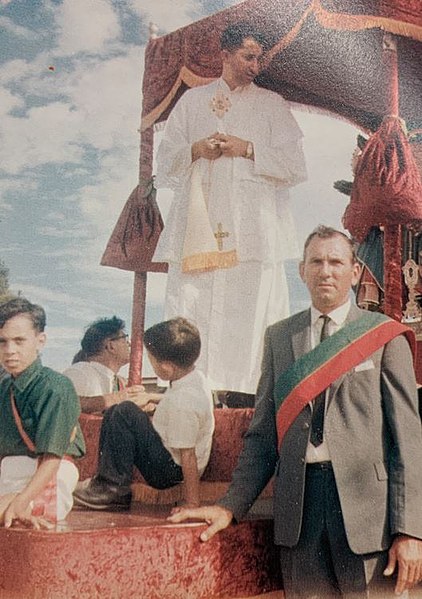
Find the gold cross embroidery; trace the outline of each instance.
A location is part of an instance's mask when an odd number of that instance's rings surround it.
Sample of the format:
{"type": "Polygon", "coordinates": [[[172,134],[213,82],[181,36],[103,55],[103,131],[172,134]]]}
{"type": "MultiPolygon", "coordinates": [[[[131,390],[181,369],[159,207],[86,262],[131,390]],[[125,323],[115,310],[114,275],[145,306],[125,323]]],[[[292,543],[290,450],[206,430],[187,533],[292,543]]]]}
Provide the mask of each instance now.
{"type": "Polygon", "coordinates": [[[219,252],[223,250],[223,239],[229,236],[230,234],[229,232],[223,231],[223,227],[221,222],[217,224],[217,232],[213,233],[217,241],[218,248],[219,252]]]}
{"type": "Polygon", "coordinates": [[[214,97],[211,100],[209,104],[211,110],[218,118],[222,119],[225,114],[230,108],[232,104],[228,96],[227,97],[219,87],[214,97]]]}

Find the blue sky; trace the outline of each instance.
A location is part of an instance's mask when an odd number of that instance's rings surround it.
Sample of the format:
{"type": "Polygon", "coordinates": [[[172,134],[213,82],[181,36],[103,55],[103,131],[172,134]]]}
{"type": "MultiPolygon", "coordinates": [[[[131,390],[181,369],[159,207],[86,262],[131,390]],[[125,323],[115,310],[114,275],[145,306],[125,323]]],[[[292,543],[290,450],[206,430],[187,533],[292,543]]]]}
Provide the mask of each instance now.
{"type": "MultiPolygon", "coordinates": [[[[149,23],[155,22],[162,34],[239,2],[208,0],[0,0],[0,256],[10,270],[11,289],[46,307],[48,321],[48,345],[44,352],[44,363],[59,370],[66,367],[77,350],[85,326],[98,317],[116,314],[124,318],[130,328],[133,273],[100,266],[100,259],[114,226],[127,198],[137,182],[138,171],[142,70],[149,23]]],[[[350,161],[358,131],[346,123],[307,111],[294,112],[305,134],[309,181],[292,190],[292,203],[300,243],[314,226],[321,222],[339,227],[347,198],[331,188],[334,180],[351,178],[350,161]]],[[[149,275],[147,303],[147,325],[161,319],[166,275],[149,275]]],[[[306,297],[295,276],[291,281],[293,310],[300,308],[306,297]]],[[[165,218],[172,196],[163,191],[158,198],[165,218]]]]}

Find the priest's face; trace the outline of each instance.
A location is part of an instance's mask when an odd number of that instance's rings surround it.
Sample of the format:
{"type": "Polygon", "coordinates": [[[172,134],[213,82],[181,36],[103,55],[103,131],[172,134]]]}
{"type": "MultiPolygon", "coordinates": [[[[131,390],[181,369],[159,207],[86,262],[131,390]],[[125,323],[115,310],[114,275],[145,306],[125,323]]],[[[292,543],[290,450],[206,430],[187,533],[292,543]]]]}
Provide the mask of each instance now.
{"type": "Polygon", "coordinates": [[[304,258],[300,265],[300,274],[310,293],[313,305],[321,312],[326,314],[346,303],[352,286],[358,283],[360,272],[359,264],[354,260],[351,248],[347,240],[341,234],[326,238],[316,236],[312,238],[306,250],[304,258]]]}
{"type": "Polygon", "coordinates": [[[222,76],[232,90],[233,89],[250,84],[258,74],[260,69],[260,62],[263,51],[261,45],[253,38],[249,37],[244,39],[242,46],[232,51],[226,50],[222,50],[223,72],[222,76]]]}

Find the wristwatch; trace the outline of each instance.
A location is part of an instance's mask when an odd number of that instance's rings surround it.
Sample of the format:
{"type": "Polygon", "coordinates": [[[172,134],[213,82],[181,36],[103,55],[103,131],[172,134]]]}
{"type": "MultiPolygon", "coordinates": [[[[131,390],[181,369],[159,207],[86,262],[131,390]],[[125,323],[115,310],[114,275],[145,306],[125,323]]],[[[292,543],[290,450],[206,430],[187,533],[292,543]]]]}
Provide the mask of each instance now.
{"type": "Polygon", "coordinates": [[[250,159],[252,157],[254,150],[252,142],[248,141],[247,144],[245,153],[245,157],[246,159],[250,159]]]}

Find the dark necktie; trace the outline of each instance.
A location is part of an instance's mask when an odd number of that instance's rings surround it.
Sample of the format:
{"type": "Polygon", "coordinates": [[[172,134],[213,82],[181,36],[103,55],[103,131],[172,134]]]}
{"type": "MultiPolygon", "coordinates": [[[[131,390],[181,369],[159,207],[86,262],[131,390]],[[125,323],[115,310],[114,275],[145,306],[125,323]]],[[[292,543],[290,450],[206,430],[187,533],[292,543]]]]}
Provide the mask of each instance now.
{"type": "Polygon", "coordinates": [[[119,377],[115,374],[113,378],[113,384],[112,393],[117,393],[120,389],[119,377]]]}
{"type": "MultiPolygon", "coordinates": [[[[313,403],[313,407],[310,442],[317,448],[323,441],[323,433],[325,409],[325,400],[326,390],[324,390],[316,397],[313,403]]],[[[320,318],[323,319],[323,324],[320,337],[320,343],[329,336],[328,329],[330,317],[326,315],[321,315],[320,318]]]]}

